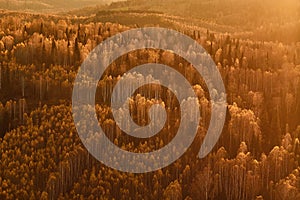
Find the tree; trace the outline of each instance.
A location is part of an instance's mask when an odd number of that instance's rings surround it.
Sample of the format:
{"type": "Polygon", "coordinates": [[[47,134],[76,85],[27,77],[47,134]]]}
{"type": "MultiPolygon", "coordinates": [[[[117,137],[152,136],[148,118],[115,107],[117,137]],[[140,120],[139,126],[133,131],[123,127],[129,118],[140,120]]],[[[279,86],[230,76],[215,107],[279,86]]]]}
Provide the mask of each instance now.
{"type": "Polygon", "coordinates": [[[181,186],[178,181],[178,180],[173,181],[175,182],[171,182],[164,192],[163,195],[164,199],[169,200],[181,200],[182,198],[182,190],[181,186]]]}

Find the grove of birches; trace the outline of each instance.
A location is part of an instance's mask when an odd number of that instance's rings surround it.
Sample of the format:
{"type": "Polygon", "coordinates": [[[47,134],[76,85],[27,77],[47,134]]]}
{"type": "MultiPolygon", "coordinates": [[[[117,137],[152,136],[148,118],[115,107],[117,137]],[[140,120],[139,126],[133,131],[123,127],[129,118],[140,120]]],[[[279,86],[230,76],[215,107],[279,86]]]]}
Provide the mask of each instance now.
{"type": "MultiPolygon", "coordinates": [[[[0,23],[0,176],[0,199],[126,199],[148,199],[191,200],[208,199],[241,200],[255,199],[278,200],[300,200],[300,43],[289,44],[237,38],[227,34],[177,23],[176,30],[189,36],[203,46],[213,59],[221,74],[226,88],[228,105],[226,119],[222,134],[212,152],[203,159],[198,159],[198,153],[210,122],[211,103],[206,85],[193,66],[181,57],[170,52],[156,49],[137,50],[121,56],[110,65],[98,83],[95,108],[100,125],[109,139],[120,148],[132,152],[148,152],[159,149],[169,143],[176,134],[180,120],[179,108],[181,104],[167,88],[157,85],[147,85],[138,89],[131,98],[130,105],[131,114],[136,123],[142,126],[149,122],[148,111],[151,106],[158,101],[164,104],[168,117],[166,124],[159,134],[148,139],[133,138],[120,130],[114,120],[110,107],[111,92],[122,75],[135,66],[147,63],[161,63],[172,67],[181,73],[193,87],[199,101],[201,117],[197,134],[193,143],[182,157],[169,166],[153,172],[138,174],[121,172],[106,166],[90,155],[83,145],[76,130],[72,116],[72,91],[75,78],[82,62],[99,43],[116,34],[137,27],[135,23],[128,25],[52,15],[1,12],[0,23]]],[[[126,74],[134,80],[138,74],[126,74]]],[[[118,163],[118,157],[111,158],[118,163]]]]}

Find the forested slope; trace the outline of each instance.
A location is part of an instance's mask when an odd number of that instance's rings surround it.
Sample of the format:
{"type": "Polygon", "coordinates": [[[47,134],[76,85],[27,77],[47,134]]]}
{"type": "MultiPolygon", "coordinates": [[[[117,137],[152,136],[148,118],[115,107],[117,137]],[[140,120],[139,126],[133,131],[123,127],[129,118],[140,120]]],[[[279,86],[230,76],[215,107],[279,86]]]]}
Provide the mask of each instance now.
{"type": "Polygon", "coordinates": [[[221,26],[211,22],[206,23],[215,31],[191,23],[183,18],[156,12],[118,11],[112,14],[100,12],[93,16],[77,17],[71,18],[67,15],[53,15],[1,12],[0,39],[0,160],[0,199],[147,199],[270,199],[274,200],[285,199],[298,200],[300,196],[299,157],[300,153],[300,46],[296,41],[283,43],[265,32],[270,41],[257,40],[217,31],[221,26]],[[156,101],[164,102],[170,117],[164,128],[160,138],[154,137],[149,140],[133,140],[118,129],[112,117],[107,96],[122,74],[132,67],[149,62],[157,62],[169,65],[181,72],[193,86],[199,100],[202,117],[195,141],[186,153],[175,163],[158,171],[144,174],[133,174],[116,171],[100,163],[91,156],[84,147],[79,138],[72,119],[71,106],[71,96],[75,77],[82,62],[93,48],[108,37],[135,27],[155,25],[173,28],[188,35],[204,47],[214,60],[222,76],[228,96],[228,112],[223,133],[212,153],[202,160],[196,157],[208,127],[211,107],[207,87],[191,65],[181,58],[171,53],[157,50],[145,50],[135,51],[121,57],[111,65],[98,85],[96,107],[99,123],[113,143],[121,148],[134,152],[143,152],[161,148],[172,139],[178,126],[176,111],[180,105],[164,88],[156,87],[159,96],[154,99],[153,92],[147,93],[140,89],[132,98],[131,107],[134,118],[147,120],[146,111],[156,101]]]}

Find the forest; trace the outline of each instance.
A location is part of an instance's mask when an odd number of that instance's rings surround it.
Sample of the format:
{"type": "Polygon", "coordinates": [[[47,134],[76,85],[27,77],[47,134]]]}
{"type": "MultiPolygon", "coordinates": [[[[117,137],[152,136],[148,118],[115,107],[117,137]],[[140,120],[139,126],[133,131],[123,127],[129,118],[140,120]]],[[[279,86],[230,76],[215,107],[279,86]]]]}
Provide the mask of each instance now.
{"type": "MultiPolygon", "coordinates": [[[[125,10],[118,9],[127,3],[112,3],[110,12],[99,11],[93,15],[75,16],[71,13],[55,14],[42,14],[0,10],[0,199],[125,199],[140,199],[197,200],[202,199],[221,200],[300,200],[300,36],[300,21],[267,25],[249,34],[244,28],[240,32],[222,31],[236,26],[232,23],[226,25],[222,20],[217,22],[201,18],[200,24],[189,23],[190,19],[160,10],[149,9],[145,12],[140,11],[141,7],[125,10]],[[203,159],[198,159],[198,153],[209,126],[211,113],[211,103],[206,84],[190,63],[174,53],[157,49],[145,49],[133,51],[121,56],[110,65],[98,83],[95,108],[99,124],[111,142],[123,150],[134,152],[150,152],[161,148],[170,142],[174,137],[178,128],[178,110],[182,105],[167,88],[155,85],[147,85],[138,89],[131,98],[129,107],[133,120],[141,126],[149,124],[149,117],[147,113],[152,105],[158,102],[166,107],[168,119],[160,133],[148,139],[134,138],[121,131],[114,120],[110,106],[111,93],[121,76],[134,67],[147,63],[161,63],[172,67],[182,74],[191,84],[198,99],[201,115],[196,138],[183,156],[171,165],[153,172],[138,174],[122,172],[108,167],[94,158],[84,146],[77,133],[72,116],[72,94],[75,78],[82,63],[88,55],[96,46],[110,37],[130,29],[151,26],[157,26],[174,29],[194,39],[208,52],[220,72],[226,88],[228,105],[226,119],[222,134],[212,152],[203,159]],[[271,31],[270,27],[275,27],[276,31],[271,31]]],[[[138,74],[127,74],[133,81],[137,79],[138,74]]],[[[128,1],[130,5],[135,5],[137,1],[128,1]]],[[[118,156],[112,159],[118,163],[118,156]]],[[[93,125],[85,124],[86,128],[93,125]]]]}

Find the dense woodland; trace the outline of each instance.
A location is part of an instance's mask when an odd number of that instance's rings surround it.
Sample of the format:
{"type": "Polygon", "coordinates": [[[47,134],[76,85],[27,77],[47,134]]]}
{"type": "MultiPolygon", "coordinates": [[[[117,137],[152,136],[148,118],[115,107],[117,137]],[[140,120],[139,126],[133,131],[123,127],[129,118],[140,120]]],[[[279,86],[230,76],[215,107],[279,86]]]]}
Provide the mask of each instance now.
{"type": "MultiPolygon", "coordinates": [[[[226,87],[228,106],[225,126],[221,137],[212,152],[205,159],[199,159],[197,155],[209,124],[211,105],[206,85],[194,68],[185,60],[177,55],[159,50],[142,50],[134,51],[122,56],[109,66],[98,85],[95,107],[100,125],[112,142],[121,148],[133,152],[148,152],[162,147],[172,140],[178,126],[178,108],[182,105],[167,88],[151,85],[140,89],[133,95],[130,105],[133,118],[139,125],[145,125],[149,121],[147,111],[157,101],[164,103],[168,114],[168,119],[161,133],[148,140],[129,137],[116,126],[109,105],[110,94],[121,75],[130,69],[141,64],[152,62],[162,63],[174,67],[191,83],[198,98],[201,112],[201,119],[196,138],[192,145],[182,157],[170,166],[154,172],[142,174],[123,173],[105,166],[99,162],[88,153],[78,137],[71,113],[71,101],[73,84],[79,67],[90,51],[107,38],[118,33],[137,27],[137,23],[122,24],[81,17],[73,18],[57,15],[26,14],[2,11],[0,22],[0,199],[168,199],[172,200],[181,199],[219,199],[296,200],[300,198],[300,43],[296,41],[289,43],[238,38],[231,35],[181,23],[177,17],[156,13],[151,14],[169,21],[162,26],[170,26],[194,39],[205,48],[215,62],[221,74],[226,87]]],[[[149,15],[135,12],[131,15],[142,18],[149,15]]],[[[137,78],[132,73],[132,79],[137,78]]]]}

